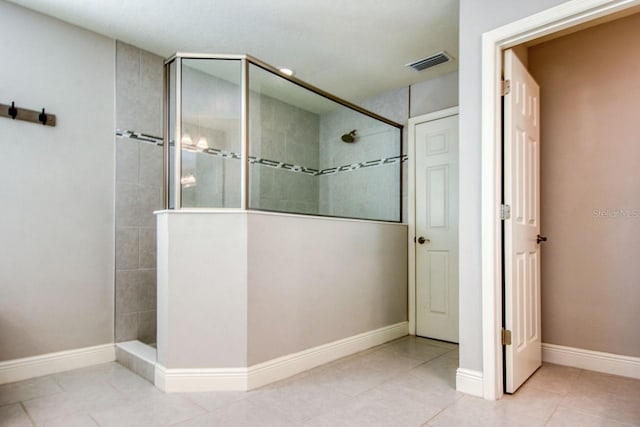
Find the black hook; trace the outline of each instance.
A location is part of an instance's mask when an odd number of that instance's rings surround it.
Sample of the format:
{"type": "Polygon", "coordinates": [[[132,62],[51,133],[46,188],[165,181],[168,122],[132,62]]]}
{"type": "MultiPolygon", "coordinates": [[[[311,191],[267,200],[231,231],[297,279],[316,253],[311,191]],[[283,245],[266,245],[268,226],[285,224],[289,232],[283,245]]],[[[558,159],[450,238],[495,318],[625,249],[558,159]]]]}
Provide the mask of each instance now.
{"type": "Polygon", "coordinates": [[[40,122],[44,125],[46,125],[48,117],[46,113],[45,112],[45,108],[43,108],[41,114],[39,114],[38,118],[40,122]]]}
{"type": "Polygon", "coordinates": [[[8,114],[13,118],[11,119],[15,119],[18,113],[17,107],[16,109],[15,107],[15,103],[12,101],[11,105],[8,110],[8,114]]]}

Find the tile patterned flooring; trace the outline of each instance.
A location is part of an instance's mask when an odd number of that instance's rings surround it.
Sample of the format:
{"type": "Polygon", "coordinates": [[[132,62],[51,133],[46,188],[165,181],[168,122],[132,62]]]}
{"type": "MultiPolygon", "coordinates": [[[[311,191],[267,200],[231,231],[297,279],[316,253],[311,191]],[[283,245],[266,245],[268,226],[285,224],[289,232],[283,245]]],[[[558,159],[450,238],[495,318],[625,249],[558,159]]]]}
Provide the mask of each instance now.
{"type": "Polygon", "coordinates": [[[456,392],[454,387],[458,356],[457,345],[413,337],[406,337],[314,369],[274,384],[249,392],[164,393],[115,362],[0,386],[0,426],[124,427],[129,426],[307,426],[433,426],[640,426],[640,381],[571,368],[546,364],[515,394],[496,402],[486,401],[456,392]]]}

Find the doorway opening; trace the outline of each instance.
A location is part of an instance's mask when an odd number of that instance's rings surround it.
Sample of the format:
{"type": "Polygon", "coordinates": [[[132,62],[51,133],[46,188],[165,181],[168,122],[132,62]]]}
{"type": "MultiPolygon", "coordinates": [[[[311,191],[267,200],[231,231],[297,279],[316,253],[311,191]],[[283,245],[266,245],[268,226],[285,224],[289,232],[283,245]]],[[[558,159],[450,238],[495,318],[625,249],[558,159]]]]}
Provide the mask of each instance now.
{"type": "Polygon", "coordinates": [[[503,271],[502,248],[501,194],[503,184],[501,163],[503,154],[501,146],[501,132],[502,128],[500,84],[503,65],[502,52],[516,45],[544,37],[554,37],[563,32],[571,32],[600,23],[602,19],[612,20],[623,14],[631,14],[632,9],[640,4],[638,1],[573,1],[499,28],[483,35],[483,68],[482,107],[484,119],[482,125],[482,167],[483,171],[482,188],[482,255],[483,275],[482,279],[483,309],[483,362],[482,395],[488,399],[498,399],[503,393],[502,326],[502,306],[504,301],[502,291],[503,271]]]}

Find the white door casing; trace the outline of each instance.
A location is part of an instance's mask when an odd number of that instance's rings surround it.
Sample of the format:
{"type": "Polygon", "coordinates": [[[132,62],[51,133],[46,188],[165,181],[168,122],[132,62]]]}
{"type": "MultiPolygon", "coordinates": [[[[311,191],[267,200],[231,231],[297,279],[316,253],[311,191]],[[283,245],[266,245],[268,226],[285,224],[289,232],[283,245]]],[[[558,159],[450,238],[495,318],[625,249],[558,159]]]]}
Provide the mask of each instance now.
{"type": "Polygon", "coordinates": [[[416,335],[454,342],[458,342],[458,118],[457,111],[452,115],[416,124],[413,133],[415,148],[414,162],[415,178],[415,260],[416,308],[416,335]],[[424,243],[420,243],[420,238],[425,238],[424,243]]]}
{"type": "MultiPolygon", "coordinates": [[[[482,394],[463,387],[461,390],[492,400],[501,398],[503,393],[503,372],[502,347],[500,343],[500,330],[502,326],[502,253],[503,249],[499,207],[501,202],[502,174],[502,125],[501,98],[499,94],[499,84],[502,78],[502,50],[591,21],[640,6],[640,0],[571,0],[559,5],[508,23],[482,34],[481,108],[483,119],[481,123],[481,214],[482,298],[482,366],[481,378],[482,394]]],[[[471,352],[474,348],[472,344],[467,347],[471,352]]]]}
{"type": "Polygon", "coordinates": [[[504,204],[510,207],[510,216],[504,222],[504,267],[505,329],[511,331],[511,344],[505,346],[506,393],[514,393],[541,364],[540,248],[537,238],[540,232],[540,134],[539,111],[539,87],[512,50],[506,50],[504,64],[505,80],[510,82],[510,90],[504,99],[504,204]]]}

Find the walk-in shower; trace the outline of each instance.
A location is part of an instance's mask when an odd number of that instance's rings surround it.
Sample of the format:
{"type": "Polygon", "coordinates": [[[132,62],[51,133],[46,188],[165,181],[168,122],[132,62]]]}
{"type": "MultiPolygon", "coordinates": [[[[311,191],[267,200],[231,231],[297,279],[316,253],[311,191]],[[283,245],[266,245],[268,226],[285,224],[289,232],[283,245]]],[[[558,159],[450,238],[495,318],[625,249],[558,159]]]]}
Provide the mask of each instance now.
{"type": "Polygon", "coordinates": [[[317,89],[249,56],[177,54],[165,63],[165,200],[167,209],[157,213],[157,247],[158,306],[156,384],[166,391],[184,391],[253,388],[407,334],[407,226],[401,222],[402,126],[317,89]],[[342,142],[345,134],[356,143],[342,142]],[[335,350],[326,351],[330,342],[335,350]]]}
{"type": "Polygon", "coordinates": [[[194,208],[234,208],[400,222],[401,218],[401,174],[402,162],[401,125],[360,108],[290,76],[254,58],[244,55],[217,55],[177,54],[166,62],[166,139],[166,202],[169,209],[194,208]]]}

